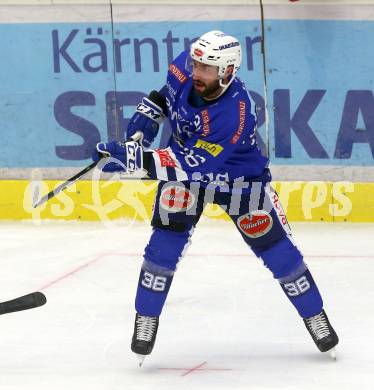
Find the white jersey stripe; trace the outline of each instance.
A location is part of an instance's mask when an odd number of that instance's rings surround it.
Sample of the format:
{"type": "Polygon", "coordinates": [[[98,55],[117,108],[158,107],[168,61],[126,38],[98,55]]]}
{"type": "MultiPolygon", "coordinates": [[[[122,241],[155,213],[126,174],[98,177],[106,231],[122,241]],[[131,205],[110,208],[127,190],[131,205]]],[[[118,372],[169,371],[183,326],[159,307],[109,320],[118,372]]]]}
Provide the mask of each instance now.
{"type": "Polygon", "coordinates": [[[172,157],[176,164],[175,170],[176,176],[177,181],[184,181],[188,180],[188,176],[186,172],[183,169],[179,161],[175,155],[170,147],[167,148],[170,155],[172,157]]]}

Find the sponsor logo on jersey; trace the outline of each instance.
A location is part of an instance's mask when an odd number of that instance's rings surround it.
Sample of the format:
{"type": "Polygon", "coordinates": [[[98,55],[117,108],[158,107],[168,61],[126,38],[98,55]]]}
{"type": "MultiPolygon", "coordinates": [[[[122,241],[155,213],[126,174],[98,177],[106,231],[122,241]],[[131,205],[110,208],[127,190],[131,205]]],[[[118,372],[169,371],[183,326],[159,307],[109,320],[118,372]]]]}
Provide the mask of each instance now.
{"type": "Polygon", "coordinates": [[[230,142],[232,143],[230,144],[236,144],[240,138],[240,137],[243,132],[245,124],[246,108],[246,104],[244,101],[240,101],[239,104],[239,126],[236,132],[232,138],[230,142]]]}
{"type": "MultiPolygon", "coordinates": [[[[170,97],[175,103],[175,99],[177,92],[177,90],[173,88],[171,84],[168,79],[166,86],[170,95],[170,97]]],[[[170,102],[166,97],[167,106],[170,107],[170,102]],[[168,103],[169,101],[169,105],[168,103]]]]}
{"type": "Polygon", "coordinates": [[[257,238],[263,236],[270,231],[273,225],[273,220],[270,214],[264,210],[256,210],[239,217],[237,221],[237,224],[240,230],[248,237],[253,238],[257,238]]]}
{"type": "Polygon", "coordinates": [[[201,110],[202,126],[202,135],[203,137],[207,137],[209,135],[210,131],[210,120],[208,110],[203,110],[202,112],[201,110]]]}
{"type": "Polygon", "coordinates": [[[160,159],[161,168],[162,167],[170,167],[174,168],[176,167],[176,163],[172,156],[171,156],[167,150],[157,149],[155,150],[158,155],[160,159]]]}
{"type": "Polygon", "coordinates": [[[160,197],[160,206],[165,210],[169,212],[180,212],[189,210],[193,205],[195,201],[195,197],[188,189],[183,186],[169,186],[162,190],[160,197]]]}
{"type": "Polygon", "coordinates": [[[231,42],[231,43],[224,45],[219,46],[219,50],[223,50],[229,48],[239,46],[239,42],[231,42]]]}
{"type": "Polygon", "coordinates": [[[170,63],[169,70],[176,78],[179,82],[183,84],[184,83],[187,81],[187,76],[175,65],[170,63]]]}
{"type": "Polygon", "coordinates": [[[288,225],[287,219],[284,211],[281,205],[278,195],[275,193],[273,193],[272,197],[274,208],[277,214],[282,225],[288,225]]]}
{"type": "Polygon", "coordinates": [[[180,108],[182,112],[186,115],[188,115],[188,112],[186,108],[182,105],[178,108],[180,108]]]}
{"type": "Polygon", "coordinates": [[[195,145],[196,148],[200,148],[204,150],[213,156],[216,157],[225,149],[220,145],[211,143],[198,139],[195,145]]]}
{"type": "Polygon", "coordinates": [[[201,57],[205,54],[204,53],[201,49],[197,48],[194,49],[194,54],[199,57],[201,57]]]}

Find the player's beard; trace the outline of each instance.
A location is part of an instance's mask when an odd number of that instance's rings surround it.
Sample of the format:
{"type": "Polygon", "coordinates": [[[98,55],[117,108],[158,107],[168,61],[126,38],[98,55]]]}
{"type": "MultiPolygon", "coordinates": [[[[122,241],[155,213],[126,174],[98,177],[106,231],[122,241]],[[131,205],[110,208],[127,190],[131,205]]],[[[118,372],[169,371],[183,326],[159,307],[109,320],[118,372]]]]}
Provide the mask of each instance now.
{"type": "Polygon", "coordinates": [[[217,96],[221,88],[219,83],[219,79],[213,82],[208,85],[200,80],[195,80],[198,84],[198,86],[202,86],[205,88],[201,90],[199,90],[194,86],[195,91],[200,97],[205,98],[211,98],[215,97],[216,94],[217,96]]]}

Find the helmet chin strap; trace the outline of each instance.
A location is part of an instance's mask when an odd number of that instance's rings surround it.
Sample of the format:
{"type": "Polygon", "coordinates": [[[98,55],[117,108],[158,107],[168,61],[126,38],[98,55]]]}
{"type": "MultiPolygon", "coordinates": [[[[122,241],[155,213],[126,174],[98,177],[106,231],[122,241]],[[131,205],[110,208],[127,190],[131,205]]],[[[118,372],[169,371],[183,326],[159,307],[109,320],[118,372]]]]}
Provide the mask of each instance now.
{"type": "Polygon", "coordinates": [[[220,78],[219,81],[219,85],[223,88],[223,92],[222,93],[230,86],[233,81],[235,77],[231,74],[230,76],[231,76],[227,84],[224,84],[223,82],[223,78],[220,78]]]}
{"type": "Polygon", "coordinates": [[[221,90],[219,94],[216,97],[212,98],[204,98],[204,100],[208,101],[212,101],[219,98],[221,96],[222,96],[231,84],[233,81],[235,77],[232,77],[232,74],[231,77],[227,84],[224,84],[223,82],[223,78],[220,78],[219,80],[219,84],[221,88],[221,90]]]}

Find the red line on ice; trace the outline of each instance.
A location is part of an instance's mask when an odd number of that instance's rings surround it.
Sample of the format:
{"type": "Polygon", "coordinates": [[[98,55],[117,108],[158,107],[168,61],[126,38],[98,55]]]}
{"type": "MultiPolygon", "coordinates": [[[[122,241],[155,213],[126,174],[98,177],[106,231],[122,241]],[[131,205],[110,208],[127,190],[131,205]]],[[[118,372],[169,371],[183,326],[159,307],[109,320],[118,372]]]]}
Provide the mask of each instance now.
{"type": "MultiPolygon", "coordinates": [[[[226,253],[228,254],[220,253],[191,253],[186,255],[186,257],[200,257],[204,256],[215,257],[255,257],[254,253],[248,252],[249,253],[238,254],[234,254],[226,253]]],[[[309,258],[342,258],[347,259],[345,258],[364,259],[368,258],[370,259],[374,259],[374,254],[372,255],[330,255],[325,254],[317,255],[312,255],[304,254],[304,257],[309,258]]],[[[141,257],[143,253],[128,253],[122,252],[124,253],[113,253],[109,255],[114,256],[118,256],[137,257],[141,257]]]]}
{"type": "MultiPolygon", "coordinates": [[[[143,255],[140,253],[105,253],[97,256],[93,259],[65,273],[53,280],[48,282],[38,289],[38,291],[44,290],[77,273],[85,269],[103,259],[108,256],[121,256],[132,257],[137,258],[143,255]]],[[[233,254],[211,253],[196,253],[187,255],[186,257],[201,257],[205,256],[216,257],[256,257],[249,252],[248,254],[233,254]]],[[[363,255],[305,255],[305,257],[310,258],[339,258],[343,259],[352,258],[358,259],[365,258],[374,259],[374,256],[370,255],[365,256],[363,255]]]]}
{"type": "Polygon", "coordinates": [[[208,363],[206,362],[204,362],[199,365],[191,369],[190,369],[180,376],[185,376],[197,370],[206,364],[208,363]]]}
{"type": "Polygon", "coordinates": [[[40,291],[44,290],[73,275],[90,266],[110,254],[102,254],[87,262],[65,273],[59,277],[47,283],[38,289],[38,291],[40,291]]]}
{"type": "Polygon", "coordinates": [[[187,371],[180,376],[185,376],[195,371],[230,371],[233,369],[219,368],[200,368],[207,364],[207,362],[204,362],[194,367],[189,369],[187,368],[157,368],[160,370],[180,371],[187,371]]]}

